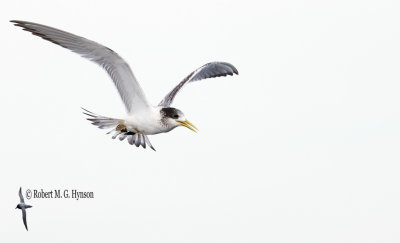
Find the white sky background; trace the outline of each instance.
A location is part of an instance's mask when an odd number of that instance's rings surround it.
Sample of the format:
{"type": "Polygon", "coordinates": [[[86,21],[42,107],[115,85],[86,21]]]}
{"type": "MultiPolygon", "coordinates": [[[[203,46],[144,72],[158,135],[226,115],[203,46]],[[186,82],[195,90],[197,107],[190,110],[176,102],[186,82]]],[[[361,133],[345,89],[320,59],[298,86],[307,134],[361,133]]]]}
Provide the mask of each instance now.
{"type": "Polygon", "coordinates": [[[400,212],[400,94],[400,1],[394,1],[160,1],[6,1],[0,9],[1,51],[1,76],[0,101],[2,133],[0,161],[0,242],[308,242],[400,242],[400,212]],[[174,102],[200,130],[199,135],[183,128],[178,128],[169,133],[149,137],[158,151],[139,149],[124,142],[115,141],[84,119],[80,106],[102,115],[124,117],[124,108],[116,90],[104,71],[94,64],[66,50],[23,31],[9,23],[11,19],[27,20],[53,26],[99,42],[116,51],[129,63],[151,103],[158,104],[165,94],[194,69],[210,61],[228,61],[238,68],[240,76],[207,80],[187,85],[174,102]],[[87,200],[57,199],[36,199],[26,201],[35,207],[28,210],[29,233],[25,231],[17,205],[19,185],[25,189],[75,189],[94,192],[96,198],[87,200]]]}

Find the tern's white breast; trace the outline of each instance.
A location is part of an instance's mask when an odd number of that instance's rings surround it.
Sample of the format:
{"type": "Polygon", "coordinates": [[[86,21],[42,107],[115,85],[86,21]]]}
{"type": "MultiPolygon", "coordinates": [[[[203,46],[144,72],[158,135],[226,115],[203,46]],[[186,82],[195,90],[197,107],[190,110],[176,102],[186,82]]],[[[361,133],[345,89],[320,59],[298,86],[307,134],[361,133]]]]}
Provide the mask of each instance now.
{"type": "Polygon", "coordinates": [[[160,108],[158,107],[153,107],[150,109],[142,112],[128,116],[125,120],[125,125],[129,131],[130,131],[147,135],[151,135],[166,132],[171,130],[161,124],[161,117],[160,108]]]}

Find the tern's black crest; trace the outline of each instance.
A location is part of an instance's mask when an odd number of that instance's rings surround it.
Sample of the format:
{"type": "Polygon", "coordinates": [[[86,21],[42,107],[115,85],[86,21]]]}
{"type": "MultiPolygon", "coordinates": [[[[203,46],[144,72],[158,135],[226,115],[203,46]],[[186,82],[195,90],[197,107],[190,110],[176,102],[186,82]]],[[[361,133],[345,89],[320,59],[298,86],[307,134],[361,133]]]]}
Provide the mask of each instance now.
{"type": "Polygon", "coordinates": [[[167,108],[162,108],[161,110],[162,116],[166,118],[166,117],[174,119],[178,119],[182,113],[181,111],[175,108],[169,107],[167,108]]]}

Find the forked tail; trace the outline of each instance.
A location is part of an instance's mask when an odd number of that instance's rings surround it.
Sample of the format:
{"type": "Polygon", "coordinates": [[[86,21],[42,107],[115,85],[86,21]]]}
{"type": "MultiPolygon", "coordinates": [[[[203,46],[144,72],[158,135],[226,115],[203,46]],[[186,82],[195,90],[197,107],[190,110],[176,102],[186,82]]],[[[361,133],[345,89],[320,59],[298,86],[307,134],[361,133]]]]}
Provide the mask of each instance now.
{"type": "Polygon", "coordinates": [[[83,108],[84,114],[90,117],[86,119],[92,122],[91,123],[101,129],[112,128],[107,134],[114,132],[112,139],[114,139],[118,137],[120,141],[121,141],[127,138],[128,143],[132,145],[135,144],[136,147],[143,146],[141,147],[146,148],[146,144],[155,151],[154,147],[152,145],[146,135],[133,132],[128,130],[124,124],[124,120],[111,118],[98,115],[83,108]]]}

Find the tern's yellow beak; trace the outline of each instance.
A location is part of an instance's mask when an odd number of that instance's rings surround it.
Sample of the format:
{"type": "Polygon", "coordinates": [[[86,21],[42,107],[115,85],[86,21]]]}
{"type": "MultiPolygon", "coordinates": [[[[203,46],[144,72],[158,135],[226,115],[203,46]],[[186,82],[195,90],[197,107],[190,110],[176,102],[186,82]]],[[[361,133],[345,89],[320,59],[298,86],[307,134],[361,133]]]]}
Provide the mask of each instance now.
{"type": "Polygon", "coordinates": [[[183,121],[176,121],[183,126],[184,126],[191,130],[195,132],[199,131],[198,130],[192,123],[187,120],[183,121]]]}

